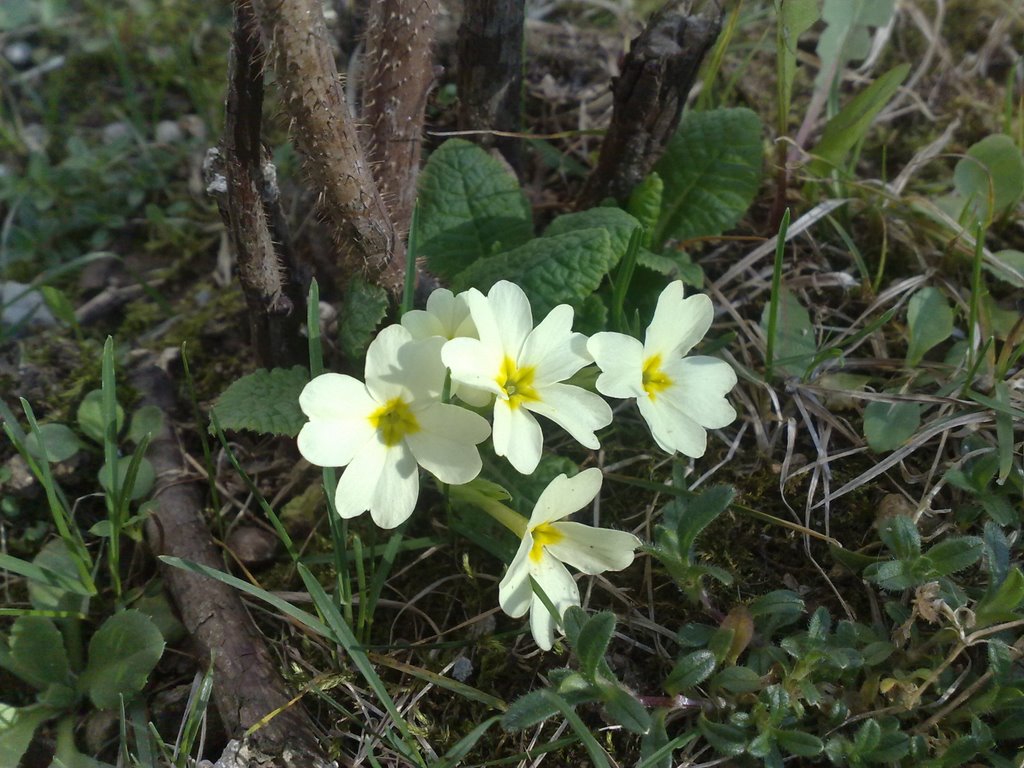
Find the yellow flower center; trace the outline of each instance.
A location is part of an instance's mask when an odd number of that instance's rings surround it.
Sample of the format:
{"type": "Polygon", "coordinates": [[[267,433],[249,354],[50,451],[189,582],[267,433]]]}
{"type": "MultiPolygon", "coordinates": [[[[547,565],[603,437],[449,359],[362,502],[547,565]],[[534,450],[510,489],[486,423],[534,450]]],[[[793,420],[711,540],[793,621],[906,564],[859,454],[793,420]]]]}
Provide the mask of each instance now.
{"type": "Polygon", "coordinates": [[[518,407],[525,402],[538,401],[540,399],[533,385],[535,370],[535,366],[525,366],[518,369],[511,357],[506,356],[496,379],[499,386],[506,395],[508,399],[509,406],[514,409],[518,407]]]}
{"type": "Polygon", "coordinates": [[[661,367],[661,354],[655,354],[647,359],[644,363],[642,371],[642,386],[650,399],[654,400],[659,393],[670,387],[673,383],[672,379],[665,374],[661,367]]]}
{"type": "Polygon", "coordinates": [[[399,397],[395,397],[369,415],[369,421],[377,431],[386,446],[393,446],[401,442],[406,435],[415,433],[420,430],[420,425],[408,405],[399,397]]]}
{"type": "Polygon", "coordinates": [[[550,524],[545,523],[538,526],[531,531],[533,542],[529,555],[530,559],[536,563],[541,560],[543,553],[543,546],[556,544],[564,538],[564,535],[550,524]]]}

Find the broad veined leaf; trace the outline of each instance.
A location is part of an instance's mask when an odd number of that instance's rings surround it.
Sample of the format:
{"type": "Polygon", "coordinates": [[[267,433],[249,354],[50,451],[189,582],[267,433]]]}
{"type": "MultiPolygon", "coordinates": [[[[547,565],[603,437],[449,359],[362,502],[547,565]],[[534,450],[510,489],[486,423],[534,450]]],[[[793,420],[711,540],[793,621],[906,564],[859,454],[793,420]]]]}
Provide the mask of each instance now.
{"type": "Polygon", "coordinates": [[[425,257],[430,271],[442,277],[451,278],[478,260],[520,246],[532,237],[532,223],[529,205],[515,178],[502,163],[471,142],[461,139],[450,139],[431,154],[419,178],[419,227],[417,240],[419,252],[425,257]]]}
{"type": "Polygon", "coordinates": [[[656,251],[669,239],[683,240],[718,235],[734,226],[747,210],[759,188],[763,161],[762,125],[756,114],[748,109],[738,108],[686,113],[655,169],[664,182],[661,215],[651,239],[656,251]]]}
{"type": "Polygon", "coordinates": [[[270,370],[260,369],[233,382],[218,399],[213,410],[222,429],[242,430],[246,429],[261,433],[296,436],[306,420],[299,406],[298,397],[309,378],[308,370],[301,366],[295,366],[289,369],[277,368],[270,370]]]}
{"type": "Polygon", "coordinates": [[[89,644],[88,661],[80,679],[81,690],[87,693],[95,706],[101,709],[118,709],[123,698],[126,703],[143,688],[149,675],[161,657],[164,647],[163,637],[156,625],[144,614],[136,610],[131,609],[115,614],[107,619],[95,634],[89,644]]]}

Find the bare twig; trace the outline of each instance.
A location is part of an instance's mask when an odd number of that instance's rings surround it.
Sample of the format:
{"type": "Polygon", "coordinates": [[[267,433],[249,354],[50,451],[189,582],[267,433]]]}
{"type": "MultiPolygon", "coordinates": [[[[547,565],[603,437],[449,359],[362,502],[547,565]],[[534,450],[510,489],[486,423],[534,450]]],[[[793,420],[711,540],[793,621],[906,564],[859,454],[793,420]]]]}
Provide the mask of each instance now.
{"type": "MultiPolygon", "coordinates": [[[[457,84],[459,96],[458,125],[464,131],[479,129],[506,132],[521,131],[522,93],[522,56],[524,36],[524,3],[520,0],[466,0],[457,41],[458,59],[457,84]]],[[[484,133],[480,138],[483,146],[496,146],[512,167],[517,169],[519,158],[518,141],[514,138],[484,133]]]]}
{"type": "Polygon", "coordinates": [[[426,99],[435,77],[432,61],[432,46],[438,0],[382,0],[370,4],[366,35],[366,53],[362,62],[365,75],[363,110],[362,115],[365,126],[363,137],[376,179],[395,226],[402,230],[408,229],[415,199],[426,99]]]}
{"type": "MultiPolygon", "coordinates": [[[[271,758],[260,764],[280,768],[326,768],[333,764],[322,755],[311,720],[301,707],[287,707],[291,697],[260,634],[242,604],[239,593],[227,585],[178,568],[166,566],[161,569],[166,584],[180,612],[181,620],[200,649],[201,659],[213,665],[214,673],[213,699],[228,733],[237,736],[275,710],[283,709],[245,740],[252,749],[271,758]]],[[[146,523],[146,538],[155,554],[173,556],[219,570],[223,567],[201,515],[202,505],[198,485],[186,475],[177,436],[168,421],[154,436],[147,454],[159,478],[154,496],[156,504],[146,523]]],[[[143,403],[155,405],[166,411],[173,411],[174,399],[170,379],[158,367],[150,366],[136,373],[133,383],[143,395],[143,403]]]]}
{"type": "Polygon", "coordinates": [[[634,40],[622,66],[622,73],[613,83],[614,109],[611,123],[602,145],[597,166],[585,185],[577,204],[580,209],[592,207],[609,196],[623,202],[633,189],[651,170],[675,131],[688,94],[704,57],[717,38],[721,28],[722,9],[715,1],[672,0],[655,14],[641,34],[634,40]],[[693,13],[695,4],[700,12],[693,13]]]}
{"type": "Polygon", "coordinates": [[[258,363],[267,367],[288,365],[302,360],[303,345],[298,343],[302,301],[301,291],[294,278],[283,217],[280,212],[274,169],[264,151],[261,140],[263,86],[262,61],[264,53],[248,0],[235,0],[235,21],[229,65],[229,76],[224,135],[219,163],[225,181],[226,193],[218,199],[238,265],[239,279],[248,305],[252,342],[258,363]]]}
{"type": "Polygon", "coordinates": [[[404,245],[397,236],[348,113],[344,91],[337,70],[323,16],[322,4],[316,0],[253,0],[253,6],[281,88],[284,109],[291,122],[293,138],[305,159],[306,170],[321,199],[321,208],[341,258],[341,268],[346,274],[360,272],[395,295],[401,294],[404,281],[404,245]]]}

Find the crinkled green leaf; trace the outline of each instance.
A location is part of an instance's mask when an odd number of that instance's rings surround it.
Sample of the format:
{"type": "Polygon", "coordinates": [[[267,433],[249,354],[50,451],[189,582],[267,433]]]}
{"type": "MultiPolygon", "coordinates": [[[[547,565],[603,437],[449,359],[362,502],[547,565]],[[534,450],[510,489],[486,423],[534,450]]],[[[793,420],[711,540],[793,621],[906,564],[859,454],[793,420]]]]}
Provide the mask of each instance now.
{"type": "Polygon", "coordinates": [[[731,724],[714,722],[708,719],[702,712],[698,719],[698,727],[701,733],[719,755],[726,756],[733,756],[738,755],[744,751],[747,745],[747,735],[743,730],[731,724]]]}
{"type": "Polygon", "coordinates": [[[971,212],[972,218],[986,224],[1002,215],[1024,195],[1024,156],[1014,140],[1005,134],[995,134],[984,138],[970,147],[965,156],[959,160],[954,170],[954,188],[971,212]]]}
{"type": "Polygon", "coordinates": [[[669,239],[683,240],[720,234],[734,226],[750,206],[759,188],[763,161],[762,124],[755,113],[745,108],[686,113],[655,169],[664,182],[661,215],[651,240],[657,250],[669,239]]]}
{"type": "Polygon", "coordinates": [[[515,178],[503,164],[476,145],[463,139],[449,139],[431,154],[419,178],[419,228],[417,240],[419,252],[425,257],[430,272],[450,279],[477,260],[520,246],[532,237],[532,223],[529,205],[515,178]]]}
{"type": "Polygon", "coordinates": [[[338,320],[338,340],[340,349],[348,360],[357,361],[363,356],[373,337],[375,331],[387,312],[388,306],[388,296],[385,290],[361,278],[355,278],[347,285],[338,320]]]}
{"type": "Polygon", "coordinates": [[[80,679],[82,690],[87,693],[95,706],[101,709],[118,709],[123,696],[125,703],[142,690],[148,677],[163,653],[164,641],[160,629],[144,614],[132,608],[113,615],[106,620],[90,641],[87,665],[80,679]]]}
{"type": "Polygon", "coordinates": [[[808,165],[808,173],[817,176],[824,175],[841,164],[846,155],[861,139],[869,129],[874,118],[891,99],[910,71],[910,64],[902,64],[883,74],[847,103],[826,125],[819,143],[809,152],[816,159],[808,165]]]}
{"type": "Polygon", "coordinates": [[[921,404],[914,402],[894,402],[872,401],[865,407],[864,418],[864,434],[871,449],[877,452],[891,451],[903,445],[919,428],[921,421],[921,404]]]}
{"type": "Polygon", "coordinates": [[[631,192],[627,205],[627,210],[640,224],[644,229],[644,236],[642,244],[645,248],[649,248],[652,242],[653,232],[660,216],[664,189],[664,182],[656,172],[652,172],[639,184],[631,192]]]}
{"type": "Polygon", "coordinates": [[[776,729],[774,733],[776,742],[782,749],[791,754],[802,757],[813,757],[821,753],[825,747],[821,739],[809,733],[794,730],[776,729]]]}
{"type": "Polygon", "coordinates": [[[941,290],[933,287],[925,287],[915,293],[908,303],[908,325],[910,333],[910,341],[907,353],[907,366],[916,366],[928,351],[948,338],[953,332],[953,311],[941,290]]]}
{"type": "Polygon", "coordinates": [[[459,291],[475,287],[485,292],[496,282],[503,279],[518,283],[529,297],[537,322],[557,305],[564,303],[578,306],[597,289],[604,277],[617,261],[608,231],[602,227],[578,230],[555,236],[537,238],[518,248],[480,261],[458,274],[453,283],[453,290],[459,291]]]}
{"type": "Polygon", "coordinates": [[[306,420],[298,404],[299,395],[309,379],[308,371],[303,366],[295,366],[289,369],[277,368],[270,370],[260,369],[233,382],[218,399],[213,409],[222,429],[249,430],[259,433],[296,436],[306,420]]]}
{"type": "Polygon", "coordinates": [[[620,208],[619,207],[597,207],[584,211],[562,215],[553,220],[544,232],[543,237],[553,237],[571,232],[596,228],[603,228],[608,232],[611,248],[616,262],[626,253],[632,233],[641,224],[635,217],[620,208]]]}

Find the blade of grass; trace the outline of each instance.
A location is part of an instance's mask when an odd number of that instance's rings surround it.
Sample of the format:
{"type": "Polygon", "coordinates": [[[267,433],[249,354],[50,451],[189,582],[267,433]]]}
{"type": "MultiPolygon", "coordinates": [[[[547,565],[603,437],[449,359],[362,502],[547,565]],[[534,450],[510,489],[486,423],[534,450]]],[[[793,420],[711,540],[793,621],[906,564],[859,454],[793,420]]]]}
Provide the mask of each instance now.
{"type": "Polygon", "coordinates": [[[418,765],[425,765],[417,744],[404,718],[398,710],[380,677],[378,675],[365,651],[358,642],[355,635],[323,588],[309,570],[299,563],[298,571],[314,604],[329,626],[335,641],[343,647],[370,687],[377,696],[380,703],[387,711],[402,735],[404,743],[408,746],[418,765]]]}
{"type": "MultiPolygon", "coordinates": [[[[368,593],[365,594],[366,612],[365,638],[369,638],[376,607],[381,595],[388,576],[392,570],[393,564],[402,546],[406,524],[402,524],[390,537],[376,565],[368,593]]],[[[359,614],[363,615],[363,605],[361,601],[359,614]]]]}
{"type": "Polygon", "coordinates": [[[453,692],[466,699],[477,702],[501,711],[507,710],[508,705],[503,700],[478,689],[423,668],[397,661],[389,656],[377,653],[369,652],[368,656],[374,662],[453,692]]]}
{"type": "Polygon", "coordinates": [[[485,720],[472,729],[468,734],[461,739],[436,763],[434,768],[453,768],[465,757],[469,754],[480,740],[493,725],[500,721],[500,716],[494,716],[485,720]]]}
{"type": "Polygon", "coordinates": [[[577,714],[574,709],[564,698],[549,690],[543,689],[543,698],[548,699],[553,705],[557,707],[578,737],[590,756],[594,768],[610,768],[608,756],[598,743],[590,731],[577,714]]]}
{"type": "Polygon", "coordinates": [[[116,379],[114,369],[114,342],[112,336],[107,336],[103,347],[101,369],[101,414],[103,421],[103,448],[105,464],[109,469],[110,484],[105,497],[111,532],[109,540],[107,561],[116,603],[120,606],[122,589],[120,575],[120,537],[122,525],[120,502],[120,481],[118,470],[118,440],[116,386],[116,379]]]}
{"type": "Polygon", "coordinates": [[[781,287],[782,266],[785,248],[786,236],[790,222],[791,211],[788,207],[782,217],[777,237],[771,289],[765,357],[766,379],[771,380],[774,358],[779,310],[779,299],[781,287]]]}
{"type": "Polygon", "coordinates": [[[629,333],[625,319],[624,304],[635,269],[637,258],[643,237],[643,231],[641,227],[637,227],[632,230],[626,251],[621,259],[615,275],[612,299],[613,328],[620,333],[629,333]]]}

